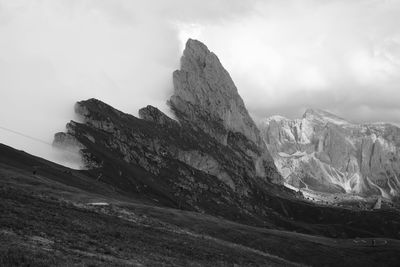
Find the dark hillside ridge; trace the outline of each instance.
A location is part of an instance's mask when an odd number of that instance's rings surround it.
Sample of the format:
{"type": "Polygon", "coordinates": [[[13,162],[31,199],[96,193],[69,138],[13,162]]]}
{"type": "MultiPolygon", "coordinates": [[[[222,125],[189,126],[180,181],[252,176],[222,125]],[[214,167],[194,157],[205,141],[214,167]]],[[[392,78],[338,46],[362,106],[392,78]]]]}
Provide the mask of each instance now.
{"type": "Polygon", "coordinates": [[[180,124],[169,118],[156,108],[149,106],[140,110],[139,114],[147,119],[139,119],[131,115],[125,114],[98,100],[92,99],[77,103],[76,111],[83,116],[86,123],[82,124],[74,122],[68,123],[68,133],[58,133],[55,140],[69,140],[74,138],[85,147],[82,151],[89,166],[100,166],[89,170],[102,181],[122,190],[135,194],[144,195],[164,205],[224,216],[233,219],[237,218],[262,222],[258,218],[262,213],[255,212],[255,209],[268,210],[263,204],[265,200],[259,191],[263,188],[280,193],[294,197],[290,191],[255,176],[252,160],[239,150],[239,146],[255,146],[240,134],[230,133],[227,140],[229,145],[223,145],[200,129],[194,130],[187,123],[180,124]]]}
{"type": "MultiPolygon", "coordinates": [[[[299,222],[311,232],[331,231],[332,235],[340,232],[331,227],[326,217],[316,224],[314,219],[316,216],[330,214],[336,218],[342,218],[340,225],[354,220],[354,227],[368,229],[363,224],[371,226],[368,235],[374,235],[374,238],[363,237],[361,232],[355,233],[361,238],[353,239],[329,238],[286,231],[278,230],[276,226],[264,227],[254,227],[201,213],[168,208],[165,203],[159,203],[151,200],[150,195],[129,193],[114,187],[97,178],[95,170],[83,171],[73,170],[0,144],[0,266],[189,266],[369,266],[397,266],[400,259],[400,241],[390,238],[390,226],[386,238],[377,238],[383,223],[392,220],[399,222],[399,216],[383,211],[359,214],[360,220],[355,220],[357,213],[350,213],[346,210],[326,211],[325,209],[300,203],[292,208],[301,208],[296,216],[308,216],[311,223],[299,222]],[[95,206],[98,201],[109,205],[95,206]],[[320,210],[320,215],[311,213],[320,210]]],[[[286,201],[282,200],[284,207],[289,208],[286,201]]]]}

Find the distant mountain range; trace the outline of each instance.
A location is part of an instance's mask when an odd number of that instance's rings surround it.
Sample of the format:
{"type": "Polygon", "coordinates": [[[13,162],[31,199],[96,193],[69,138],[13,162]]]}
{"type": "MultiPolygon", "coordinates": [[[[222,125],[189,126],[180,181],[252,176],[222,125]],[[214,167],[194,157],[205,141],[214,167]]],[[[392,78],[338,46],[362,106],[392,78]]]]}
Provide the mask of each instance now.
{"type": "Polygon", "coordinates": [[[353,193],[362,196],[380,195],[389,199],[400,195],[400,128],[390,124],[381,123],[369,124],[356,124],[325,111],[308,109],[301,119],[292,120],[278,116],[268,118],[261,122],[259,126],[265,141],[278,169],[286,183],[295,187],[330,193],[353,193]]]}

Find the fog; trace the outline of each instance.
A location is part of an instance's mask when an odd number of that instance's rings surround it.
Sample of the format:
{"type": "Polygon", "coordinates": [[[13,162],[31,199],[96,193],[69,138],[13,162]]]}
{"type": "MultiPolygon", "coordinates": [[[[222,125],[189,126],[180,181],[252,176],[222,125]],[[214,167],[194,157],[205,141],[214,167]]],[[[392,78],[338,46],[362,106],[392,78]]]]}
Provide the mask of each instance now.
{"type": "Polygon", "coordinates": [[[70,159],[66,160],[51,148],[54,133],[64,130],[67,122],[74,118],[73,106],[76,101],[95,97],[125,112],[136,115],[139,108],[151,104],[169,113],[166,101],[172,93],[172,72],[179,67],[179,59],[187,38],[199,39],[215,52],[231,75],[255,120],[277,114],[293,118],[300,116],[307,107],[321,108],[357,122],[374,121],[388,121],[400,124],[399,90],[400,70],[400,18],[400,2],[367,0],[363,1],[322,1],[318,0],[292,1],[243,1],[221,0],[217,1],[181,0],[160,1],[52,0],[33,1],[23,0],[0,0],[0,127],[11,129],[14,133],[0,128],[0,142],[76,168],[80,163],[70,159]]]}

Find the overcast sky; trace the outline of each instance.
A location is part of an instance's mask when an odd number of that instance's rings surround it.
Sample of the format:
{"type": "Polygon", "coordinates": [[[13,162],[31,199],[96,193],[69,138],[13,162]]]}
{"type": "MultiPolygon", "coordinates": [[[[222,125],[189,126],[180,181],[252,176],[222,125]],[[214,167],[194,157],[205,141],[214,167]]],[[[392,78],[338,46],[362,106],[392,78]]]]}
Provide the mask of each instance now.
{"type": "MultiPolygon", "coordinates": [[[[63,130],[67,121],[74,119],[73,105],[76,101],[93,97],[100,99],[123,111],[136,115],[138,109],[148,104],[154,105],[167,112],[166,101],[172,93],[172,71],[178,68],[180,55],[187,37],[198,39],[215,52],[231,75],[249,110],[255,119],[277,114],[292,118],[300,117],[307,107],[322,108],[354,121],[386,121],[400,123],[400,0],[303,0],[299,1],[269,0],[148,0],[144,1],[134,0],[0,0],[0,126],[35,137],[50,143],[55,132],[63,130]]],[[[49,158],[49,147],[0,129],[0,142],[49,158]]]]}

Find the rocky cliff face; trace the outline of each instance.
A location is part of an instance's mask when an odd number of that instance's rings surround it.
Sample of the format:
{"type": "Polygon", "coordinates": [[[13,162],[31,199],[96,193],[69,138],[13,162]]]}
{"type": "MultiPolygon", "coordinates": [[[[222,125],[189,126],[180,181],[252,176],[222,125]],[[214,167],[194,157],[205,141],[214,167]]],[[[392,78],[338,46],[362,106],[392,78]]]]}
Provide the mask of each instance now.
{"type": "Polygon", "coordinates": [[[171,108],[178,120],[173,120],[154,107],[148,106],[139,111],[139,118],[123,113],[96,99],[78,102],[75,107],[75,111],[82,119],[83,123],[71,122],[67,125],[67,133],[57,133],[54,143],[58,145],[73,144],[80,147],[89,171],[96,173],[97,178],[122,190],[143,195],[161,203],[193,210],[222,214],[226,216],[245,217],[251,216],[260,218],[266,215],[271,207],[266,207],[265,202],[277,187],[279,194],[292,194],[283,190],[282,186],[272,184],[280,182],[281,178],[255,124],[249,115],[241,98],[232,80],[215,55],[203,44],[194,40],[188,40],[181,62],[181,69],[174,72],[174,93],[169,102],[171,108]]]}
{"type": "Polygon", "coordinates": [[[277,116],[269,118],[262,122],[260,127],[265,141],[274,158],[276,164],[286,183],[296,187],[307,188],[317,191],[351,193],[362,195],[381,195],[386,198],[390,198],[399,195],[400,191],[400,128],[389,124],[354,124],[327,112],[319,110],[307,110],[302,119],[292,120],[277,116]]]}
{"type": "Polygon", "coordinates": [[[196,125],[211,135],[222,143],[226,145],[229,131],[240,133],[244,135],[249,140],[260,146],[263,144],[258,129],[249,115],[241,98],[228,72],[224,69],[216,55],[208,50],[206,46],[198,41],[189,39],[181,59],[181,69],[174,72],[173,76],[174,88],[174,94],[171,98],[170,103],[174,110],[180,115],[180,119],[196,125]]]}
{"type": "Polygon", "coordinates": [[[193,128],[198,128],[214,138],[223,145],[231,146],[229,138],[233,134],[250,144],[242,147],[241,152],[245,153],[253,162],[257,176],[271,178],[276,182],[280,182],[280,178],[267,170],[273,167],[273,161],[261,137],[259,130],[248,113],[242,99],[239,95],[236,87],[229,74],[223,67],[216,55],[208,50],[206,46],[200,42],[195,40],[189,39],[181,59],[181,69],[174,72],[173,76],[174,88],[174,93],[169,102],[170,105],[181,123],[189,124],[193,128]]]}

